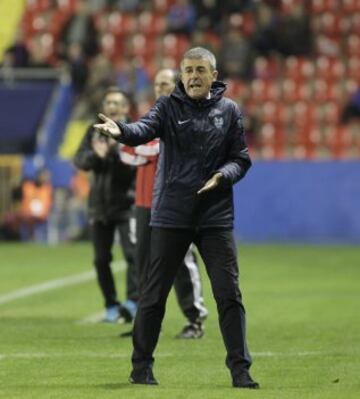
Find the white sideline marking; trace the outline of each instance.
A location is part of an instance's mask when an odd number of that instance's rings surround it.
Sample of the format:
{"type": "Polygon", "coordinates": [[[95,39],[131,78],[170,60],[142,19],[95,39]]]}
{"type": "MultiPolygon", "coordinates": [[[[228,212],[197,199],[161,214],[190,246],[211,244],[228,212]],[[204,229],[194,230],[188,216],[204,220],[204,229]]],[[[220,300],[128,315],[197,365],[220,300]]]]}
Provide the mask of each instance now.
{"type": "MultiPolygon", "coordinates": [[[[0,305],[11,302],[18,299],[27,297],[49,291],[67,286],[77,285],[94,279],[95,277],[95,271],[91,271],[69,276],[62,278],[48,281],[43,283],[30,286],[16,290],[0,296],[0,305]]],[[[125,269],[125,264],[124,260],[119,262],[114,262],[112,266],[114,272],[121,271],[125,269]]]]}
{"type": "MultiPolygon", "coordinates": [[[[107,359],[112,358],[116,359],[121,358],[131,358],[131,353],[108,354],[94,353],[50,353],[45,353],[39,352],[37,353],[18,353],[4,354],[0,354],[0,360],[13,359],[41,359],[64,358],[74,358],[72,357],[81,358],[103,358],[107,359]]],[[[171,353],[162,353],[157,355],[157,357],[171,357],[174,355],[171,353]]]]}
{"type": "MultiPolygon", "coordinates": [[[[23,353],[12,353],[8,354],[0,353],[0,360],[11,359],[40,359],[49,358],[47,359],[56,358],[70,358],[74,357],[81,358],[128,358],[132,355],[129,353],[120,353],[116,354],[112,353],[111,354],[97,353],[88,352],[80,353],[45,353],[41,352],[29,353],[23,353]]],[[[254,357],[297,357],[320,356],[333,355],[337,353],[333,352],[308,351],[302,352],[256,352],[251,355],[254,357]]],[[[175,355],[172,353],[158,353],[155,357],[170,357],[182,355],[178,353],[175,355]]]]}
{"type": "MultiPolygon", "coordinates": [[[[101,322],[104,316],[104,311],[101,311],[86,317],[80,320],[76,321],[76,324],[93,324],[101,322]]],[[[109,323],[112,324],[117,324],[115,323],[109,323]]]]}

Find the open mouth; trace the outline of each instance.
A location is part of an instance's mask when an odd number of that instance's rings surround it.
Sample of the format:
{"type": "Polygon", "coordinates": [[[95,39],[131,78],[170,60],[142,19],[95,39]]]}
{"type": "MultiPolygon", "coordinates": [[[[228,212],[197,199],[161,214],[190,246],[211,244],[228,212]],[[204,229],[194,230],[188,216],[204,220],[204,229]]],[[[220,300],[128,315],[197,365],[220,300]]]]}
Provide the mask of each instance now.
{"type": "Polygon", "coordinates": [[[192,83],[188,86],[192,89],[197,88],[201,88],[201,84],[199,83],[192,83]]]}

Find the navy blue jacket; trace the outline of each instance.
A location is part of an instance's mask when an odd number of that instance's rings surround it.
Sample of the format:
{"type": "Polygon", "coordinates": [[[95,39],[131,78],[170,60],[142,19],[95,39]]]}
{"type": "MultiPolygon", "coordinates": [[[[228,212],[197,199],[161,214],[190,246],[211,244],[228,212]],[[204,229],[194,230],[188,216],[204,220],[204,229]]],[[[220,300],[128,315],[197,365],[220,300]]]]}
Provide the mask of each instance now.
{"type": "Polygon", "coordinates": [[[251,162],[245,140],[242,118],[239,108],[233,101],[222,96],[227,86],[220,82],[214,82],[211,89],[211,99],[193,100],[186,95],[183,85],[180,81],[174,91],[169,97],[160,97],[152,109],[136,123],[127,124],[119,122],[122,133],[118,140],[127,145],[134,146],[148,142],[156,137],[160,137],[160,155],[153,194],[151,225],[156,227],[181,228],[202,228],[217,227],[232,228],[234,216],[232,185],[243,177],[251,165],[251,162]],[[197,191],[217,172],[221,172],[224,176],[219,186],[214,190],[198,195],[197,191]]]}

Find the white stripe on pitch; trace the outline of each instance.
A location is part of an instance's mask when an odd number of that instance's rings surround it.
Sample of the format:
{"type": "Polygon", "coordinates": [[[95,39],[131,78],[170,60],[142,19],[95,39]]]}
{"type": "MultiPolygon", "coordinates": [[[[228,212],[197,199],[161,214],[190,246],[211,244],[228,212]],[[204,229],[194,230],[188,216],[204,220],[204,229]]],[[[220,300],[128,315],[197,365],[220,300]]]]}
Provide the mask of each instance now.
{"type": "MultiPolygon", "coordinates": [[[[132,355],[129,353],[107,353],[95,353],[91,352],[79,353],[74,352],[68,353],[51,353],[37,352],[27,353],[22,352],[18,353],[11,353],[7,354],[3,353],[0,353],[0,360],[11,359],[23,359],[66,358],[70,358],[74,357],[81,358],[128,358],[132,355]]],[[[256,352],[252,353],[252,357],[300,357],[323,356],[338,354],[335,352],[309,351],[303,351],[301,352],[256,352]]],[[[177,356],[188,355],[185,353],[176,353],[175,355],[172,353],[161,352],[156,355],[158,357],[172,357],[177,356]]]]}
{"type": "Polygon", "coordinates": [[[102,311],[91,315],[87,316],[84,318],[75,322],[77,324],[95,324],[101,322],[104,317],[104,311],[102,311]]]}
{"type": "MultiPolygon", "coordinates": [[[[28,297],[53,290],[61,288],[66,286],[70,286],[79,284],[93,280],[95,277],[95,271],[91,271],[69,276],[63,278],[47,281],[46,282],[30,286],[19,289],[0,296],[0,305],[8,303],[18,299],[28,297]]],[[[124,260],[119,262],[114,262],[113,266],[113,271],[116,272],[125,269],[125,264],[124,260]]]]}

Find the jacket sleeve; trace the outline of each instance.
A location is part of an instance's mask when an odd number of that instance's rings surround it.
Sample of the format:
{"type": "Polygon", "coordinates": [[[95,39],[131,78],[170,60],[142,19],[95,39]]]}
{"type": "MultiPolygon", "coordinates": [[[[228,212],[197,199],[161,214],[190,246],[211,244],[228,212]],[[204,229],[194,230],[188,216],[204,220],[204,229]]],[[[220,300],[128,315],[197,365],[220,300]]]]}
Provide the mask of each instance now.
{"type": "Polygon", "coordinates": [[[77,168],[86,171],[94,170],[95,171],[99,171],[103,169],[104,165],[104,160],[97,156],[92,147],[91,143],[93,130],[91,126],[87,131],[75,155],[74,159],[74,163],[77,168]]]}
{"type": "Polygon", "coordinates": [[[161,97],[150,111],[138,120],[137,122],[128,124],[121,122],[117,122],[120,128],[122,133],[117,139],[121,143],[131,146],[136,146],[147,143],[157,137],[162,137],[162,122],[165,114],[164,110],[165,105],[166,97],[161,97]]]}
{"type": "Polygon", "coordinates": [[[215,172],[221,172],[223,175],[225,185],[233,185],[245,176],[252,163],[249,155],[249,151],[246,142],[243,124],[243,120],[242,115],[237,105],[234,104],[234,110],[230,127],[229,136],[228,153],[227,162],[215,172]]]}

